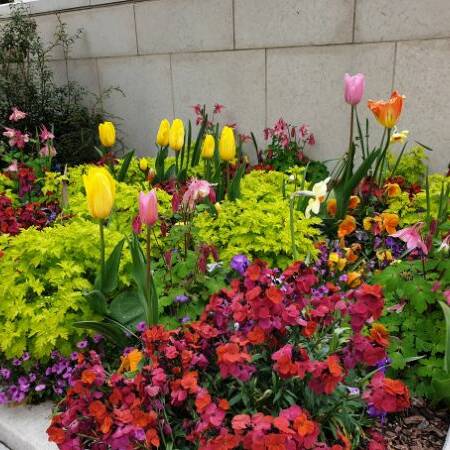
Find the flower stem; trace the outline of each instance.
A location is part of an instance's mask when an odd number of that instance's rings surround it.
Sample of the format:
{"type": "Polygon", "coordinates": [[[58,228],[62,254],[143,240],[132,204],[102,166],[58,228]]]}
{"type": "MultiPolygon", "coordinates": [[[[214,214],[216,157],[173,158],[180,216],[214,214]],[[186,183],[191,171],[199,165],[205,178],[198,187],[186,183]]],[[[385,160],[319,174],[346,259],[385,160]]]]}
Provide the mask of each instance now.
{"type": "Polygon", "coordinates": [[[147,321],[149,325],[156,325],[156,318],[154,314],[154,304],[153,306],[154,300],[152,295],[151,286],[152,279],[151,268],[151,227],[147,225],[146,230],[147,231],[146,238],[146,288],[148,305],[147,316],[147,321]]]}
{"type": "Polygon", "coordinates": [[[100,237],[100,286],[102,289],[104,280],[105,274],[105,249],[104,228],[104,220],[100,219],[99,223],[100,237]]]}
{"type": "Polygon", "coordinates": [[[294,215],[294,204],[295,200],[294,196],[291,196],[290,201],[290,214],[289,218],[290,226],[290,231],[291,243],[292,251],[294,262],[298,260],[297,250],[295,242],[295,236],[294,215]]]}

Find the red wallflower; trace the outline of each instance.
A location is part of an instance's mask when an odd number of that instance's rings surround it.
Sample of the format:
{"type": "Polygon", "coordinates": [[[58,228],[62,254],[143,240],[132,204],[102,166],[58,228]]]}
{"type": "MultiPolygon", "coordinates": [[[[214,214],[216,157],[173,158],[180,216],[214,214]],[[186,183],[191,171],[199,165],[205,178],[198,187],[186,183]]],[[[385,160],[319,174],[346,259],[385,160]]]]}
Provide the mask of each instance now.
{"type": "Polygon", "coordinates": [[[312,371],[312,377],[308,384],[311,389],[318,394],[331,394],[335,389],[338,383],[344,379],[344,370],[341,365],[337,355],[330,355],[325,362],[312,361],[313,368],[312,371]]]}

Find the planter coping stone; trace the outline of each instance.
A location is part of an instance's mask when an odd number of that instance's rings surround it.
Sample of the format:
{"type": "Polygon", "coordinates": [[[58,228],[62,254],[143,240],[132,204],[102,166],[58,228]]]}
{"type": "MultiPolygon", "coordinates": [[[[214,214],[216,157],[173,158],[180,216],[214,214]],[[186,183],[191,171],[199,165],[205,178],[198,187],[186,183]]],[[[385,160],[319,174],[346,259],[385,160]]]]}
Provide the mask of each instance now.
{"type": "Polygon", "coordinates": [[[0,406],[0,450],[8,449],[13,450],[57,450],[56,446],[48,441],[46,431],[50,422],[49,418],[51,414],[53,403],[47,402],[39,405],[29,406],[0,406]],[[3,443],[6,447],[2,446],[3,443]]]}

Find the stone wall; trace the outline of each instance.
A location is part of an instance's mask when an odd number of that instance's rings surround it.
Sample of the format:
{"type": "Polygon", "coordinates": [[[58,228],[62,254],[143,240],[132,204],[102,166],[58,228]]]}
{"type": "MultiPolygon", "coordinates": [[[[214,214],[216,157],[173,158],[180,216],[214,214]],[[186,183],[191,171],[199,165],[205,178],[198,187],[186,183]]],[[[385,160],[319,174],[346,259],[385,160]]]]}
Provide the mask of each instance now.
{"type": "MultiPolygon", "coordinates": [[[[433,169],[445,169],[450,159],[450,0],[127,0],[30,0],[30,5],[44,40],[50,40],[57,24],[56,11],[72,33],[82,27],[82,38],[74,45],[67,75],[61,53],[55,51],[52,57],[58,77],[78,80],[97,94],[109,86],[119,86],[127,96],[115,95],[105,103],[107,110],[123,119],[122,126],[126,143],[143,154],[150,152],[160,118],[192,117],[191,106],[196,103],[212,104],[218,102],[226,105],[224,120],[238,123],[242,132],[253,130],[262,141],[262,130],[281,116],[291,123],[307,122],[316,134],[317,144],[313,152],[322,159],[332,158],[342,153],[348,138],[348,108],[341,98],[344,72],[364,72],[367,78],[367,98],[387,98],[394,87],[407,97],[400,128],[411,130],[411,137],[434,148],[430,156],[433,169]]],[[[3,18],[7,17],[8,8],[7,4],[0,9],[3,18]]],[[[380,129],[373,123],[372,129],[375,136],[380,129]]],[[[362,104],[361,114],[369,113],[362,104]]]]}

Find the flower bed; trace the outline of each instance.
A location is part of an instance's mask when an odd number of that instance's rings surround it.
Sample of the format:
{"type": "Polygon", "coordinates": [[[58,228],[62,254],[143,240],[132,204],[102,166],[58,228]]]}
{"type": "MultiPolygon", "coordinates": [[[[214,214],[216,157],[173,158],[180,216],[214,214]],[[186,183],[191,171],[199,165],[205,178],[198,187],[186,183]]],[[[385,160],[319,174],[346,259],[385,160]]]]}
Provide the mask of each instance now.
{"type": "MultiPolygon", "coordinates": [[[[386,449],[382,429],[391,415],[411,407],[411,394],[445,405],[450,401],[450,284],[448,207],[450,190],[448,176],[427,174],[425,148],[415,145],[406,150],[407,133],[394,129],[403,107],[403,97],[395,91],[388,101],[369,102],[369,108],[386,130],[379,145],[368,145],[368,124],[363,131],[357,107],[364,89],[364,76],[346,78],[346,98],[354,125],[348,150],[331,174],[324,165],[305,156],[306,146],[314,146],[315,137],[306,126],[292,126],[281,119],[265,133],[267,148],[260,149],[255,139],[218,123],[223,105],[216,105],[210,114],[205,106],[195,105],[197,130],[178,119],[162,121],[157,136],[157,157],[136,159],[131,151],[122,158],[115,155],[116,129],[110,121],[99,126],[99,160],[96,165],[72,167],[61,174],[52,171],[52,153],[24,157],[20,149],[32,135],[7,130],[11,148],[6,175],[1,178],[0,223],[6,232],[0,239],[0,269],[6,278],[0,289],[0,346],[2,353],[0,396],[1,403],[38,402],[49,398],[59,400],[48,434],[61,449],[133,449],[137,448],[264,449],[319,448],[337,450],[357,448],[386,449]],[[259,163],[253,167],[243,151],[252,140],[259,163]],[[86,335],[96,336],[89,344],[86,335]]],[[[54,136],[45,128],[34,140],[51,149],[54,136]]]]}

